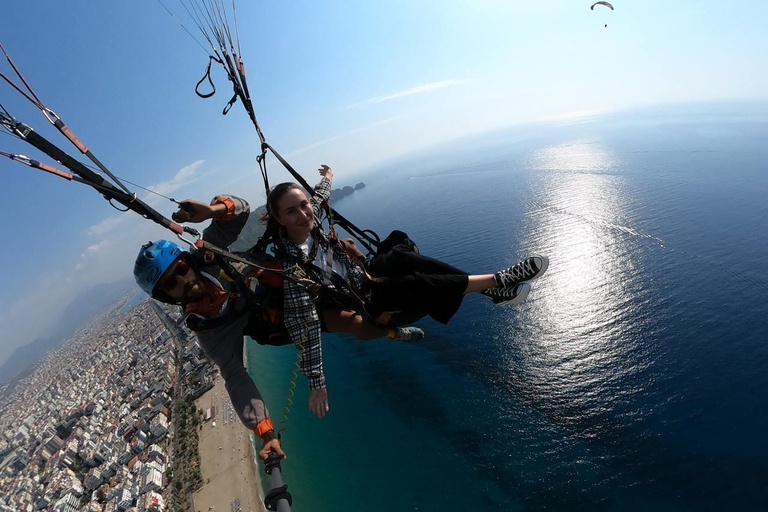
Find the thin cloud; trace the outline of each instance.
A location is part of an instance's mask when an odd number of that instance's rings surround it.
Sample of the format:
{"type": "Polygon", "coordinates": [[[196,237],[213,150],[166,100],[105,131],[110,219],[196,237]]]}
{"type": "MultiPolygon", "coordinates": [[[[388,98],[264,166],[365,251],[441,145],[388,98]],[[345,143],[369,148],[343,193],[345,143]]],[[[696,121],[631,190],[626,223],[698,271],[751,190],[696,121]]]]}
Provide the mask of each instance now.
{"type": "Polygon", "coordinates": [[[368,104],[379,103],[412,95],[425,93],[462,83],[465,80],[453,79],[448,80],[429,83],[406,89],[402,91],[378,97],[371,98],[359,103],[353,104],[345,108],[353,108],[361,105],[368,104]]]}
{"type": "MultiPolygon", "coordinates": [[[[180,169],[171,180],[152,185],[145,187],[156,194],[148,193],[141,198],[151,207],[161,199],[157,194],[161,194],[166,196],[193,182],[198,180],[210,173],[200,174],[197,172],[204,162],[202,159],[180,169]]],[[[89,236],[101,236],[107,233],[123,222],[134,215],[126,214],[109,217],[90,227],[87,232],[89,236]]]]}
{"type": "Polygon", "coordinates": [[[286,158],[291,158],[297,155],[336,140],[338,140],[363,131],[385,124],[386,124],[405,117],[405,115],[403,114],[386,119],[375,123],[340,134],[324,140],[313,143],[307,146],[294,151],[288,154],[286,158]]]}
{"type": "Polygon", "coordinates": [[[114,241],[106,239],[96,244],[88,246],[81,254],[78,262],[75,266],[75,270],[79,271],[87,268],[94,258],[99,258],[106,251],[110,250],[114,245],[114,241]]]}
{"type": "Polygon", "coordinates": [[[88,257],[90,255],[97,254],[103,250],[107,241],[102,241],[102,242],[88,246],[80,256],[82,258],[88,257]]]}
{"type": "Polygon", "coordinates": [[[177,190],[191,181],[197,178],[197,170],[204,162],[204,160],[199,160],[189,165],[184,167],[177,172],[173,179],[167,182],[163,182],[147,187],[149,189],[160,194],[167,195],[177,190]]]}
{"type": "Polygon", "coordinates": [[[87,232],[89,236],[101,236],[107,233],[113,229],[119,224],[121,223],[124,216],[120,215],[121,216],[114,216],[108,217],[104,219],[98,223],[90,227],[87,232]]]}

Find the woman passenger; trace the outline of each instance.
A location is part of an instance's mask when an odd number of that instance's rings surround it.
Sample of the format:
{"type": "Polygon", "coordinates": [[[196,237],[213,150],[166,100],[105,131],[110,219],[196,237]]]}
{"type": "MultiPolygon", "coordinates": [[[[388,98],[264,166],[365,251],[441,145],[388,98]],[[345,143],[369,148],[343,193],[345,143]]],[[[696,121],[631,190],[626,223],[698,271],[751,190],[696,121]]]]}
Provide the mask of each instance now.
{"type": "MultiPolygon", "coordinates": [[[[353,248],[329,237],[318,221],[322,202],[329,199],[333,172],[328,166],[322,165],[318,171],[322,177],[312,198],[308,198],[303,189],[294,183],[283,183],[273,188],[268,197],[268,223],[278,232],[276,244],[279,256],[285,263],[285,268],[309,274],[315,281],[333,289],[347,289],[367,304],[366,310],[377,315],[377,325],[341,305],[328,304],[321,301],[317,307],[309,290],[288,280],[284,280],[284,304],[283,319],[290,336],[301,352],[301,371],[306,376],[310,390],[309,409],[321,418],[328,410],[328,400],[322,364],[321,331],[348,330],[350,320],[357,326],[356,337],[364,339],[380,337],[392,313],[417,311],[445,324],[456,313],[467,293],[481,293],[497,304],[517,304],[523,301],[530,290],[530,285],[526,282],[543,274],[549,265],[545,256],[533,256],[509,268],[495,273],[471,275],[442,262],[421,255],[402,244],[396,244],[383,254],[379,254],[369,262],[370,274],[358,257],[359,251],[350,258],[346,251],[353,248]],[[343,319],[344,329],[339,323],[343,319]]],[[[424,332],[414,328],[396,328],[388,331],[387,337],[398,339],[420,339],[424,332]]]]}

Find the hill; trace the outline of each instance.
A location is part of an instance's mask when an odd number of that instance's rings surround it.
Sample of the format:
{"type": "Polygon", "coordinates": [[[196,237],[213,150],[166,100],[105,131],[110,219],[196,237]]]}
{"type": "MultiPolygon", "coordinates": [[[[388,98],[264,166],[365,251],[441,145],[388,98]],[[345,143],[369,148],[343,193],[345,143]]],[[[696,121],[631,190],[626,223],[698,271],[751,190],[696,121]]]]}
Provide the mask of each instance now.
{"type": "Polygon", "coordinates": [[[100,284],[82,291],[76,296],[62,314],[52,330],[52,334],[46,337],[39,338],[26,345],[16,348],[7,361],[0,366],[0,383],[4,383],[17,374],[27,371],[50,351],[58,347],[81,327],[112,304],[128,291],[135,286],[135,281],[131,278],[111,283],[100,284]]]}

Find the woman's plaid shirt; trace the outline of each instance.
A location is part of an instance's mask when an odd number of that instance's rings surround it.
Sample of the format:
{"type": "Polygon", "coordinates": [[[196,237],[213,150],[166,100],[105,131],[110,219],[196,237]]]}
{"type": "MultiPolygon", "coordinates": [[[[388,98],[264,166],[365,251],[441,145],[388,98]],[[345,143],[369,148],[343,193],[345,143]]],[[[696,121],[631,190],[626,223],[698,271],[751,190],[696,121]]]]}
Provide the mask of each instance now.
{"type": "MultiPolygon", "coordinates": [[[[284,306],[283,317],[285,325],[292,339],[301,352],[300,369],[307,379],[310,391],[326,387],[322,364],[321,325],[312,294],[305,288],[286,279],[283,288],[284,294],[284,306]]],[[[365,296],[367,279],[363,270],[349,259],[344,249],[340,244],[332,242],[320,226],[321,204],[330,198],[331,182],[324,176],[319,184],[314,187],[315,195],[310,199],[315,217],[315,227],[311,236],[325,251],[332,250],[334,260],[344,265],[348,274],[347,280],[354,291],[365,296]]],[[[319,283],[323,282],[322,276],[311,269],[301,269],[296,265],[291,265],[290,261],[304,261],[306,258],[300,247],[286,238],[282,232],[277,244],[279,249],[287,255],[288,262],[284,264],[287,271],[297,277],[306,277],[302,272],[308,273],[310,278],[319,283]]]]}

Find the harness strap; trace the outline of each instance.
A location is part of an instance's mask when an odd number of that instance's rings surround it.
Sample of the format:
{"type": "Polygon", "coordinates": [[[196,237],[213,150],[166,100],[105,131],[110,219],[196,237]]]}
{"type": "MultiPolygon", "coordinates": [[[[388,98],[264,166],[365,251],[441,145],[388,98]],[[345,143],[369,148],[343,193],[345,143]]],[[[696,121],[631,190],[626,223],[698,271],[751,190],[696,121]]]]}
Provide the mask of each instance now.
{"type": "Polygon", "coordinates": [[[353,290],[347,281],[337,274],[332,272],[327,273],[322,269],[309,260],[302,260],[294,256],[283,252],[282,257],[293,262],[301,268],[306,270],[310,270],[315,274],[323,276],[321,287],[322,292],[320,299],[324,296],[360,314],[367,319],[373,320],[374,316],[369,312],[367,307],[368,303],[353,290]]]}
{"type": "MultiPolygon", "coordinates": [[[[325,270],[323,271],[313,264],[313,267],[319,270],[322,277],[323,285],[333,285],[332,279],[333,273],[333,259],[334,255],[332,246],[336,241],[336,239],[331,237],[328,251],[326,251],[327,255],[325,259],[325,270]]],[[[312,237],[312,248],[303,263],[311,263],[316,259],[320,246],[320,242],[312,237]]]]}
{"type": "Polygon", "coordinates": [[[328,253],[326,260],[326,269],[324,277],[324,284],[331,285],[332,283],[331,279],[333,275],[333,258],[334,254],[332,248],[329,248],[328,253]]]}
{"type": "Polygon", "coordinates": [[[191,313],[187,318],[186,322],[189,328],[195,332],[203,330],[218,328],[227,324],[249,313],[248,307],[241,310],[237,310],[233,307],[229,307],[223,315],[209,319],[203,319],[191,313]]]}

